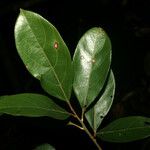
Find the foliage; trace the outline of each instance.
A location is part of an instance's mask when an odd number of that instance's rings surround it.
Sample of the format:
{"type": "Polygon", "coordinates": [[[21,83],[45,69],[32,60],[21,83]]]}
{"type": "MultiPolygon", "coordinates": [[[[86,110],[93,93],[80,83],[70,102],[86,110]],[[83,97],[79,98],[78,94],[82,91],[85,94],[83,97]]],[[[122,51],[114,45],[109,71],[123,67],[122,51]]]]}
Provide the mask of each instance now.
{"type": "MultiPolygon", "coordinates": [[[[68,125],[73,125],[86,132],[99,150],[102,150],[96,139],[99,138],[102,140],[113,142],[127,142],[141,139],[150,136],[150,122],[149,118],[138,116],[134,116],[118,119],[102,129],[100,129],[100,125],[107,114],[113,102],[115,90],[115,81],[113,73],[110,67],[111,63],[111,43],[109,38],[105,31],[101,28],[95,27],[87,31],[81,38],[78,43],[72,61],[68,48],[57,30],[53,25],[41,16],[33,12],[24,10],[21,9],[15,27],[15,40],[17,49],[19,54],[27,69],[33,76],[39,80],[42,87],[48,94],[56,98],[55,100],[43,95],[32,93],[27,93],[0,97],[0,113],[4,113],[16,116],[22,116],[35,117],[46,116],[61,120],[74,118],[78,121],[80,125],[73,122],[69,121],[68,125]],[[78,114],[71,101],[72,88],[80,105],[81,114],[78,114]],[[61,101],[68,105],[69,109],[64,108],[55,103],[61,101]]],[[[36,149],[51,149],[48,145],[40,147],[36,149]]]]}
{"type": "Polygon", "coordinates": [[[54,150],[56,149],[52,146],[48,144],[43,144],[39,146],[34,149],[35,150],[54,150]]]}

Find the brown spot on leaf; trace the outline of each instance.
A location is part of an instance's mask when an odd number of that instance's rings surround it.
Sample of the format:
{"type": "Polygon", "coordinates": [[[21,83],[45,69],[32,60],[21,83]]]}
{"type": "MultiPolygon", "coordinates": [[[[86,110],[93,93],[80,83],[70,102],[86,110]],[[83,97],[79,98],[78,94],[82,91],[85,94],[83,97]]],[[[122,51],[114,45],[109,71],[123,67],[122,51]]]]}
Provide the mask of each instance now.
{"type": "Polygon", "coordinates": [[[55,42],[54,44],[54,48],[57,49],[58,47],[58,42],[55,42]]]}

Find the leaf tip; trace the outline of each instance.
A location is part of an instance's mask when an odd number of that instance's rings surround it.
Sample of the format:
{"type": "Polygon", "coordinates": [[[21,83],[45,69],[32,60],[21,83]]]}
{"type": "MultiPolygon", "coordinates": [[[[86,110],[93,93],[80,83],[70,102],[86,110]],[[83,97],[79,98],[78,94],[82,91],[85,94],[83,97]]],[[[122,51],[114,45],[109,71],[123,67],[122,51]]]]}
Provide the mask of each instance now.
{"type": "Polygon", "coordinates": [[[20,12],[23,12],[25,10],[21,8],[20,7],[20,12]]]}
{"type": "Polygon", "coordinates": [[[20,14],[22,14],[26,12],[27,12],[27,10],[20,8],[20,14]]]}

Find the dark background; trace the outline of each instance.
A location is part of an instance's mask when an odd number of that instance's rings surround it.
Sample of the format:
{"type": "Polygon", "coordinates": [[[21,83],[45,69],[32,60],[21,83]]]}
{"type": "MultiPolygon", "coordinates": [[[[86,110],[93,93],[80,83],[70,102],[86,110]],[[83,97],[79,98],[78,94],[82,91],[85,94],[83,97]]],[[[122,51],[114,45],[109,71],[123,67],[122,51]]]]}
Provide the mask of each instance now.
{"type": "MultiPolygon", "coordinates": [[[[44,93],[40,86],[39,82],[31,76],[25,68],[16,50],[14,38],[14,28],[15,22],[19,13],[19,8],[30,10],[40,14],[56,26],[70,50],[71,54],[73,55],[77,42],[85,31],[95,26],[101,26],[108,34],[112,43],[112,51],[113,55],[112,60],[112,68],[114,72],[116,80],[116,92],[113,105],[109,113],[105,119],[103,125],[107,124],[113,120],[120,117],[132,115],[138,115],[150,117],[150,4],[149,0],[105,0],[79,1],[80,2],[73,0],[68,2],[66,1],[34,0],[11,0],[1,0],[0,3],[0,95],[6,95],[29,92],[44,93]]],[[[57,150],[75,150],[79,149],[94,150],[96,149],[87,136],[87,135],[75,128],[66,126],[67,121],[63,122],[44,117],[39,118],[14,117],[7,115],[2,115],[0,118],[0,150],[30,150],[42,143],[49,143],[55,146],[57,150]]],[[[145,150],[150,150],[150,138],[123,144],[110,143],[99,141],[101,144],[104,150],[124,150],[128,149],[145,150]]]]}

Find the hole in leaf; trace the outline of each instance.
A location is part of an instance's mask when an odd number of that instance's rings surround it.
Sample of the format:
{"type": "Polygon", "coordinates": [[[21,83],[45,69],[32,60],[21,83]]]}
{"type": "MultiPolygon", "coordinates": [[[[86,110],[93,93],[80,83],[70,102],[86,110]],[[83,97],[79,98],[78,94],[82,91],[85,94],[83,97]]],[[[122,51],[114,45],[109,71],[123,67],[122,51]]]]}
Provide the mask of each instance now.
{"type": "Polygon", "coordinates": [[[100,116],[101,119],[105,118],[103,117],[105,116],[100,116]]]}

